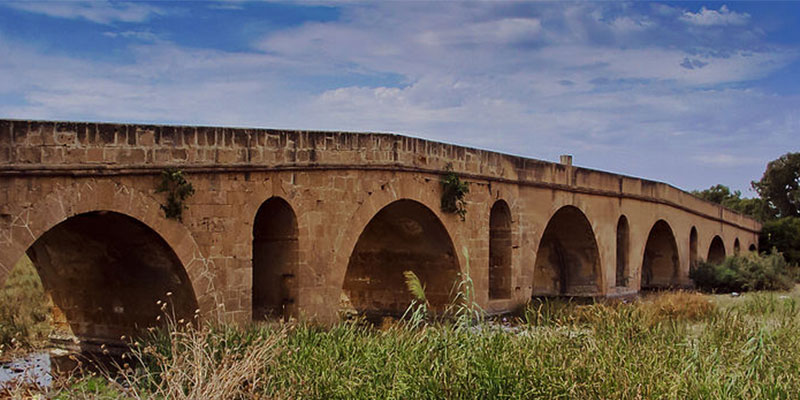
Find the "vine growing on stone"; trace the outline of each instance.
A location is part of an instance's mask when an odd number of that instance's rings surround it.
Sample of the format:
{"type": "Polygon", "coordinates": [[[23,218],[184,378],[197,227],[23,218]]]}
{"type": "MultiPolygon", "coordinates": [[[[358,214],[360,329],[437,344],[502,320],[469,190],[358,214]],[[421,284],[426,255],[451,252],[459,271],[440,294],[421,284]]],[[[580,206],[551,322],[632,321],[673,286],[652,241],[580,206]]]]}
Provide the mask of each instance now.
{"type": "Polygon", "coordinates": [[[465,220],[466,208],[465,196],[469,191],[468,183],[461,180],[459,176],[454,172],[452,163],[448,163],[445,168],[446,174],[442,177],[441,184],[443,190],[441,200],[441,209],[445,212],[458,214],[462,221],[465,220]]]}
{"type": "Polygon", "coordinates": [[[176,168],[167,168],[162,171],[160,183],[156,190],[156,193],[167,192],[167,203],[159,206],[164,211],[167,218],[182,221],[182,216],[183,210],[188,208],[184,203],[187,198],[194,194],[194,189],[191,183],[186,180],[182,171],[176,168]]]}

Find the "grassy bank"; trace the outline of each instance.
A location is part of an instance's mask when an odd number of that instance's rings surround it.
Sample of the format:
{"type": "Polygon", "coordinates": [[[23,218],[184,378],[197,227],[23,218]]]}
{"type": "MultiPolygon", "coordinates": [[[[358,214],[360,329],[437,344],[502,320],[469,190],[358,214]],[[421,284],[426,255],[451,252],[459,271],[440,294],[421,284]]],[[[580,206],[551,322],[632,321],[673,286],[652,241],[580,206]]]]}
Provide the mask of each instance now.
{"type": "Polygon", "coordinates": [[[29,258],[26,256],[21,258],[17,265],[13,268],[0,292],[0,348],[6,353],[16,350],[27,350],[45,345],[51,329],[51,305],[44,292],[41,281],[34,267],[29,258]]]}
{"type": "Polygon", "coordinates": [[[64,398],[104,392],[104,397],[125,396],[144,399],[158,394],[173,398],[314,398],[318,399],[419,398],[477,399],[494,398],[688,398],[721,399],[795,398],[800,391],[800,335],[799,294],[795,293],[754,293],[736,298],[684,293],[661,294],[630,304],[581,304],[549,301],[531,304],[517,327],[507,327],[486,323],[464,328],[448,324],[411,329],[401,324],[388,324],[379,329],[348,322],[326,329],[309,325],[234,327],[208,327],[200,331],[180,331],[151,343],[141,355],[148,367],[129,374],[125,386],[97,378],[73,380],[71,390],[60,395],[64,398]]]}

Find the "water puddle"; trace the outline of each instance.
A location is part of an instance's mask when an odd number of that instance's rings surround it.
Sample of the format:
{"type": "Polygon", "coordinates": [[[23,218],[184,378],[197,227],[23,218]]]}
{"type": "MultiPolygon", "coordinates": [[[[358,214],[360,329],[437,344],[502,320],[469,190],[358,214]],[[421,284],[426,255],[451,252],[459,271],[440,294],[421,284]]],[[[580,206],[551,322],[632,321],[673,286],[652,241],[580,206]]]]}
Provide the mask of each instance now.
{"type": "Polygon", "coordinates": [[[31,353],[15,358],[10,361],[0,362],[0,389],[7,388],[11,385],[31,385],[44,388],[51,387],[55,378],[66,372],[73,371],[78,364],[75,357],[70,352],[60,349],[51,349],[31,353]]]}
{"type": "Polygon", "coordinates": [[[43,387],[48,387],[52,384],[53,376],[53,371],[50,352],[45,351],[28,354],[23,357],[18,358],[8,362],[0,363],[0,388],[4,388],[12,382],[37,385],[43,387]]]}

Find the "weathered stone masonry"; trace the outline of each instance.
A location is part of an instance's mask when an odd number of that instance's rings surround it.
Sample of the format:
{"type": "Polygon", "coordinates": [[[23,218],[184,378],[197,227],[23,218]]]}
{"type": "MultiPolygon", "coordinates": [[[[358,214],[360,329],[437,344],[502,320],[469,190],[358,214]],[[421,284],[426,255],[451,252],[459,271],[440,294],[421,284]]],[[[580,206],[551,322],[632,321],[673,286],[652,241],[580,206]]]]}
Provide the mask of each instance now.
{"type": "Polygon", "coordinates": [[[0,282],[25,252],[31,256],[70,327],[78,336],[109,337],[140,325],[158,309],[131,313],[169,290],[180,297],[180,314],[192,314],[196,306],[204,317],[245,321],[274,316],[334,319],[342,303],[362,311],[398,312],[409,300],[399,273],[412,269],[425,280],[432,301],[442,306],[468,260],[479,304],[491,313],[510,310],[536,295],[620,296],[638,292],[641,288],[687,285],[691,258],[733,253],[735,241],[744,249],[757,244],[758,222],[661,183],[562,164],[552,163],[390,134],[286,131],[254,129],[0,120],[0,282]],[[165,218],[159,208],[164,195],[155,193],[162,169],[178,166],[196,189],[180,222],[165,218]],[[440,211],[440,177],[448,163],[470,184],[466,220],[440,211]],[[135,288],[142,298],[132,302],[120,294],[135,288]]]}

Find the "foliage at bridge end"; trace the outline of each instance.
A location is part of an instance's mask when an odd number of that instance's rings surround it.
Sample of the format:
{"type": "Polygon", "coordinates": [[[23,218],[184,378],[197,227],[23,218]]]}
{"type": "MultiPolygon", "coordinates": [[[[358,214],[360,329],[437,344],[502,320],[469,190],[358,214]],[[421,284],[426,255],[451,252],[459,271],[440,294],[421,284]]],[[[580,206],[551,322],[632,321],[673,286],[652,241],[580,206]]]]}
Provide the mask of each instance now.
{"type": "Polygon", "coordinates": [[[191,183],[186,180],[182,171],[176,168],[168,168],[162,171],[160,183],[156,190],[156,193],[167,192],[167,200],[166,204],[159,205],[164,212],[167,218],[182,221],[182,216],[183,210],[188,208],[185,204],[185,200],[189,197],[194,194],[194,189],[191,183]]]}
{"type": "Polygon", "coordinates": [[[458,175],[454,172],[452,163],[448,163],[445,169],[447,173],[442,177],[441,184],[443,190],[441,200],[441,210],[445,212],[457,214],[461,217],[462,221],[465,220],[466,210],[466,203],[464,199],[465,195],[469,192],[469,187],[467,182],[462,181],[458,175]]]}

